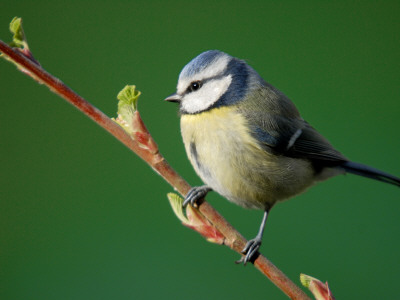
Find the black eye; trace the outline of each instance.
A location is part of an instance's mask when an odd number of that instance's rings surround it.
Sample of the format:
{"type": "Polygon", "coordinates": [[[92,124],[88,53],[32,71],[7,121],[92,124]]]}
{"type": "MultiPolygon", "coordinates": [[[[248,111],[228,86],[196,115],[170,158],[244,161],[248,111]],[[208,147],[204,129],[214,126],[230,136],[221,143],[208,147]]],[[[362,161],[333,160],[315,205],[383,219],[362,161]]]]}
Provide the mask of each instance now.
{"type": "Polygon", "coordinates": [[[191,83],[188,89],[188,90],[192,92],[193,91],[195,91],[199,89],[200,87],[201,89],[202,83],[199,81],[195,81],[191,83]]]}

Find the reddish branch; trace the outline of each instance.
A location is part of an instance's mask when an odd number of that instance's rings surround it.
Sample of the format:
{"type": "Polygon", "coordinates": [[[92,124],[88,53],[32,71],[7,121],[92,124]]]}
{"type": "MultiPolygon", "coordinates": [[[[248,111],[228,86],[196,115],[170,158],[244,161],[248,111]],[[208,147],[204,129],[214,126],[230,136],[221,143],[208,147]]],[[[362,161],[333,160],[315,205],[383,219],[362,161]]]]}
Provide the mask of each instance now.
{"type": "MultiPolygon", "coordinates": [[[[52,91],[66,100],[110,133],[140,157],[162,176],[172,187],[182,195],[185,196],[190,189],[190,185],[174,171],[159,152],[156,146],[150,149],[141,147],[141,141],[150,140],[155,146],[155,144],[138,114],[137,118],[144,131],[136,135],[136,140],[124,131],[121,127],[99,110],[69,88],[64,83],[47,72],[35,61],[26,56],[17,48],[12,48],[0,40],[0,51],[12,61],[17,64],[22,71],[41,83],[45,84],[52,91]]],[[[267,259],[260,254],[254,263],[256,268],[266,276],[287,295],[290,299],[311,299],[298,287],[282,272],[267,259]]],[[[246,241],[241,234],[230,225],[209,203],[203,202],[198,209],[225,237],[224,244],[239,253],[245,247],[246,241]]]]}

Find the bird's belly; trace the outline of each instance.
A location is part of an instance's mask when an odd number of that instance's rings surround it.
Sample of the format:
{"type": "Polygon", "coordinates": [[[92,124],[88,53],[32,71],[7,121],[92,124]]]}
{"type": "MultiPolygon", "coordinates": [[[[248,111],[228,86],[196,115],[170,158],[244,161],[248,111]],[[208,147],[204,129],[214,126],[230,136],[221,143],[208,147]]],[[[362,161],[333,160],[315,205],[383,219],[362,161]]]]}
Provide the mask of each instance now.
{"type": "Polygon", "coordinates": [[[203,181],[214,190],[236,204],[249,208],[265,209],[272,207],[275,202],[288,198],[302,191],[313,182],[313,172],[307,161],[280,156],[269,153],[260,147],[256,140],[249,133],[244,118],[233,109],[225,107],[194,115],[182,115],[181,120],[181,130],[187,154],[194,168],[203,181]]]}

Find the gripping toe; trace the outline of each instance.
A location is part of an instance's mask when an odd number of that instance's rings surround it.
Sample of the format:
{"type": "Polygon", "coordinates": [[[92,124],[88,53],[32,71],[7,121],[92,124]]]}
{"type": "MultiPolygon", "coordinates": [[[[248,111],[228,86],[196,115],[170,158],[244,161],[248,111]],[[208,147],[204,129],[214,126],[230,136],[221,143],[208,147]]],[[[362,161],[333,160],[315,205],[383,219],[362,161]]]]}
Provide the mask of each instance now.
{"type": "Polygon", "coordinates": [[[256,238],[249,241],[247,243],[243,250],[241,252],[246,255],[244,256],[242,256],[240,260],[236,261],[236,263],[242,263],[246,266],[247,262],[254,262],[257,257],[259,254],[258,249],[260,248],[261,244],[261,239],[257,237],[256,238]]]}
{"type": "Polygon", "coordinates": [[[182,205],[184,207],[188,205],[189,204],[192,206],[194,206],[198,201],[206,196],[209,191],[211,191],[211,188],[205,185],[203,186],[193,187],[188,193],[182,205]]]}

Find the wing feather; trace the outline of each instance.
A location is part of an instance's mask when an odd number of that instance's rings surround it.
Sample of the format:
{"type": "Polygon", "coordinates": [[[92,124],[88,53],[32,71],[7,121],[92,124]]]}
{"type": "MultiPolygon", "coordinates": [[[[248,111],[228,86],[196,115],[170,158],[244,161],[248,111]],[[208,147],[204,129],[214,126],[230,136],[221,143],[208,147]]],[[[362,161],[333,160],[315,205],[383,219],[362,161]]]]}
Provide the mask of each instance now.
{"type": "Polygon", "coordinates": [[[295,106],[284,94],[277,92],[277,90],[271,90],[267,88],[265,91],[265,97],[260,99],[263,93],[259,91],[258,96],[243,102],[243,106],[238,107],[247,120],[252,134],[256,137],[262,147],[267,151],[290,157],[308,159],[326,165],[338,165],[349,160],[338,151],[317,131],[301,118],[295,106]],[[273,92],[274,97],[271,97],[271,92],[273,92]]]}

